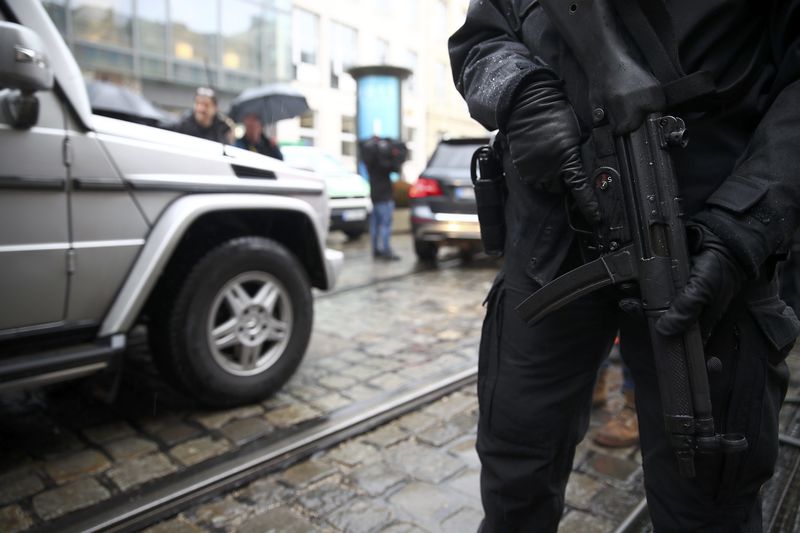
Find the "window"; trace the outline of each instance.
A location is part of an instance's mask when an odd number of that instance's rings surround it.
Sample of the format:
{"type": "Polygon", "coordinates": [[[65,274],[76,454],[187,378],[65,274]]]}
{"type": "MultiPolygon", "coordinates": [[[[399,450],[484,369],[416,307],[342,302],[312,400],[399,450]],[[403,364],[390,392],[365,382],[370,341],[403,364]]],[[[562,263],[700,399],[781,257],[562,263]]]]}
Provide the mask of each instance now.
{"type": "Polygon", "coordinates": [[[218,26],[218,0],[171,0],[172,44],[174,57],[185,60],[218,64],[216,51],[218,26]]]}
{"type": "Polygon", "coordinates": [[[73,0],[70,2],[73,24],[73,30],[75,38],[92,43],[97,43],[129,48],[132,44],[132,0],[73,0]]]}
{"type": "Polygon", "coordinates": [[[318,51],[319,17],[316,15],[301,9],[295,9],[293,13],[293,54],[295,64],[302,63],[316,65],[318,51]]]}
{"type": "Polygon", "coordinates": [[[342,139],[341,146],[341,152],[342,156],[355,157],[357,154],[356,144],[355,140],[348,140],[342,139]]]}
{"type": "Polygon", "coordinates": [[[340,88],[340,83],[341,79],[345,74],[347,69],[355,65],[358,45],[357,31],[353,28],[336,22],[332,22],[331,33],[331,66],[330,85],[334,88],[340,88]]]}
{"type": "Polygon", "coordinates": [[[300,116],[300,123],[299,140],[302,145],[312,146],[316,144],[315,141],[317,134],[315,127],[316,125],[316,113],[314,110],[310,110],[300,116]]]}
{"type": "Polygon", "coordinates": [[[408,150],[407,159],[409,160],[413,159],[413,147],[416,141],[416,128],[412,127],[404,127],[403,139],[407,146],[408,150]]]}
{"type": "Polygon", "coordinates": [[[166,54],[167,5],[165,0],[137,0],[136,6],[139,37],[139,45],[142,51],[162,55],[166,54]]]}
{"type": "Polygon", "coordinates": [[[161,79],[166,79],[166,62],[162,59],[160,59],[142,56],[140,59],[140,71],[143,77],[161,79]]]}
{"type": "Polygon", "coordinates": [[[342,124],[341,129],[343,134],[349,134],[356,135],[356,122],[355,117],[347,115],[343,115],[341,118],[342,124]]]}
{"type": "Polygon", "coordinates": [[[227,69],[258,72],[261,59],[260,55],[261,45],[261,29],[263,21],[263,15],[261,7],[248,1],[238,0],[225,0],[223,7],[221,19],[221,29],[223,42],[222,65],[227,69]]]}
{"type": "Polygon", "coordinates": [[[131,54],[92,45],[78,43],[73,48],[76,59],[83,69],[90,70],[97,70],[104,74],[113,72],[120,73],[131,73],[133,69],[133,59],[131,54]]]}
{"type": "Polygon", "coordinates": [[[263,77],[266,81],[287,80],[293,78],[292,49],[292,17],[290,11],[280,11],[267,9],[262,37],[262,55],[263,77]]]}
{"type": "MultiPolygon", "coordinates": [[[[473,153],[481,144],[462,144],[442,143],[437,148],[432,159],[429,164],[431,167],[442,168],[464,168],[466,161],[470,161],[473,153]]],[[[440,139],[443,137],[440,131],[440,139]]]]}
{"type": "Polygon", "coordinates": [[[344,115],[341,118],[341,152],[343,156],[349,156],[356,157],[356,121],[354,116],[344,115]]]}
{"type": "Polygon", "coordinates": [[[216,87],[218,82],[215,70],[208,68],[204,65],[195,65],[178,62],[174,62],[172,66],[172,75],[175,79],[197,86],[207,86],[216,87]]]}
{"type": "Polygon", "coordinates": [[[307,112],[300,116],[300,129],[315,129],[315,112],[312,110],[307,111],[307,112]]]}

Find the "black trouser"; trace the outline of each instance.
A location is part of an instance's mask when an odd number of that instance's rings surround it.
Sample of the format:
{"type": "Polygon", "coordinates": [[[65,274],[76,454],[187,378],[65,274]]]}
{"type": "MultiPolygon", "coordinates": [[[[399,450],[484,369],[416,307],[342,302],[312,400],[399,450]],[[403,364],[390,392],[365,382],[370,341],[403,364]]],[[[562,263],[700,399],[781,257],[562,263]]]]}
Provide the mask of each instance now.
{"type": "Polygon", "coordinates": [[[617,304],[619,296],[612,288],[599,291],[570,304],[529,328],[517,317],[513,308],[536,287],[531,281],[505,279],[501,273],[489,294],[480,350],[478,391],[480,406],[477,448],[482,463],[481,490],[485,516],[481,532],[555,532],[563,512],[565,487],[572,465],[575,448],[588,429],[592,390],[598,368],[619,329],[625,360],[634,376],[648,507],[656,531],[761,531],[759,488],[771,475],[777,455],[778,410],[787,388],[788,372],[784,360],[798,332],[798,321],[778,298],[775,283],[751,284],[748,296],[737,298],[712,336],[706,350],[723,361],[723,371],[709,376],[717,431],[745,433],[750,445],[746,452],[737,455],[696,455],[697,478],[680,478],[664,432],[659,391],[647,330],[642,320],[621,312],[617,304]]]}

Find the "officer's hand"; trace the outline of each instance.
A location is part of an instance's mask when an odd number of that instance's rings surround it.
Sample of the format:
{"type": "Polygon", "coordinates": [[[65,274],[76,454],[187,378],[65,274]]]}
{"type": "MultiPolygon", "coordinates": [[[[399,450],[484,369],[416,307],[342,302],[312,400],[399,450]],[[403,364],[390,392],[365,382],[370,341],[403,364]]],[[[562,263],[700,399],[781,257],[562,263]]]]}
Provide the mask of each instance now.
{"type": "Polygon", "coordinates": [[[569,189],[579,208],[589,222],[595,224],[600,223],[600,210],[593,188],[584,171],[580,156],[580,128],[573,110],[561,88],[561,82],[555,80],[533,81],[519,93],[505,128],[512,160],[522,179],[529,184],[555,192],[563,190],[562,183],[569,189]]]}
{"type": "Polygon", "coordinates": [[[712,330],[726,311],[733,297],[738,293],[745,276],[744,272],[723,242],[706,227],[699,224],[692,224],[686,227],[690,238],[690,246],[694,253],[692,257],[692,266],[687,284],[676,296],[671,306],[656,322],[656,330],[663,335],[671,336],[683,333],[695,323],[699,321],[704,342],[708,339],[712,330]]]}

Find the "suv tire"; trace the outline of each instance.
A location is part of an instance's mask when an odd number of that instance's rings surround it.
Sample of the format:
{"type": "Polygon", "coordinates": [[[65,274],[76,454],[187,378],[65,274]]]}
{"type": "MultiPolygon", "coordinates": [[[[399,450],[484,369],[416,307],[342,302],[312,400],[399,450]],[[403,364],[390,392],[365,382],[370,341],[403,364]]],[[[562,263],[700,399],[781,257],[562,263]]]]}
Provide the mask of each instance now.
{"type": "Polygon", "coordinates": [[[216,406],[230,406],[260,400],[279,389],[297,369],[307,348],[313,321],[313,302],[309,281],[301,264],[285,247],[273,240],[259,237],[240,237],[225,242],[201,257],[179,288],[171,302],[163,302],[150,325],[151,346],[159,366],[178,387],[201,403],[216,406]]]}

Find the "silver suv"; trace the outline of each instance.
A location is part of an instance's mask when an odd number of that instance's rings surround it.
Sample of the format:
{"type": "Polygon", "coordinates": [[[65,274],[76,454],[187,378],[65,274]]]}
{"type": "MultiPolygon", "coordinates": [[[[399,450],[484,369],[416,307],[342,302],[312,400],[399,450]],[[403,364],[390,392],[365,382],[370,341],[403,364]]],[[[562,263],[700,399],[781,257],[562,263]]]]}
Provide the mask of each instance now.
{"type": "Polygon", "coordinates": [[[296,369],[306,350],[312,326],[312,287],[331,288],[342,263],[341,253],[324,249],[329,213],[323,178],[243,150],[158,129],[92,114],[78,65],[40,4],[30,0],[0,0],[0,179],[0,390],[35,386],[115,368],[124,355],[127,336],[136,323],[146,322],[156,364],[174,385],[206,405],[231,405],[259,399],[280,387],[296,369]]]}

